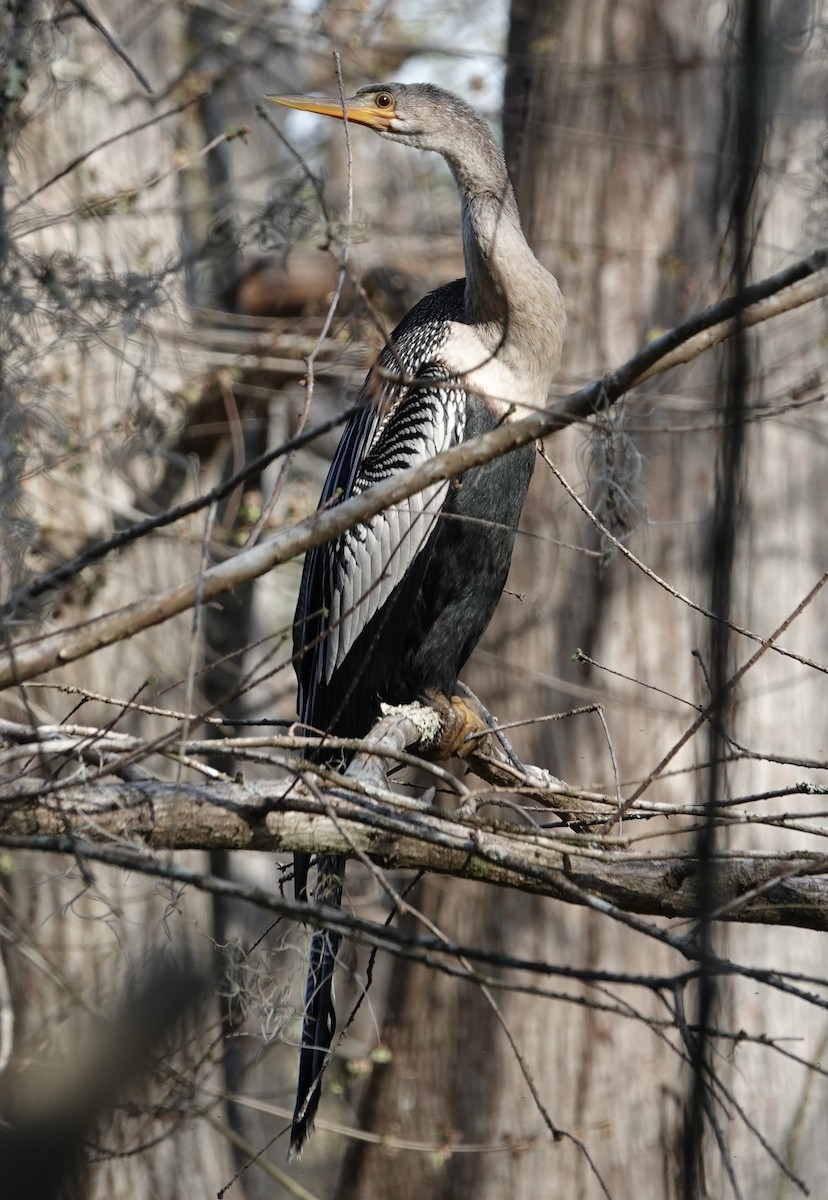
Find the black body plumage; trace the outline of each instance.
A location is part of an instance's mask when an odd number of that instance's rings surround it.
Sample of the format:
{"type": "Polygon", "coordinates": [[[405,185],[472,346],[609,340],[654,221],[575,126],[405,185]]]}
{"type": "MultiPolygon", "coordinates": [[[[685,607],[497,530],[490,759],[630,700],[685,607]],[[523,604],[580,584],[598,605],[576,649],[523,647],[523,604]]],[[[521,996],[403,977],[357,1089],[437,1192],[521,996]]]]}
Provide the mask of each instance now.
{"type": "MultiPolygon", "coordinates": [[[[299,719],[311,729],[341,736],[364,736],[379,716],[381,702],[400,704],[438,692],[451,698],[461,670],[488,625],[503,589],[510,565],[516,529],[534,466],[535,447],[526,445],[430,490],[425,505],[420,497],[381,514],[326,545],[312,549],[306,557],[294,627],[294,649],[299,688],[299,719]]],[[[480,396],[467,392],[439,357],[453,322],[463,320],[464,280],[459,280],[426,296],[395,329],[377,364],[382,374],[416,380],[416,385],[388,383],[375,395],[376,370],[369,374],[339,445],[320,498],[320,506],[340,502],[424,458],[497,426],[502,418],[480,396]]],[[[335,1030],[331,979],[340,938],[321,930],[312,939],[292,1145],[297,1153],[309,1132],[318,1103],[320,1079],[335,1030]]],[[[318,902],[340,904],[345,860],[328,856],[319,862],[318,902]]],[[[296,895],[305,898],[309,856],[296,855],[296,895]]]]}
{"type": "MultiPolygon", "coordinates": [[[[490,621],[508,574],[516,529],[535,459],[533,447],[523,447],[382,513],[329,544],[311,550],[306,558],[294,628],[300,720],[320,731],[349,737],[364,735],[378,717],[380,701],[397,705],[436,691],[450,697],[463,666],[490,621]]],[[[463,318],[464,280],[459,280],[428,295],[401,321],[360,394],[323,488],[320,506],[335,504],[461,441],[495,427],[501,419],[484,398],[467,392],[439,357],[453,322],[463,318]],[[378,396],[372,394],[377,374],[392,377],[378,396]],[[395,385],[394,374],[417,382],[395,385]]]]}
{"type": "MultiPolygon", "coordinates": [[[[465,277],[427,295],[400,322],[361,389],[323,488],[319,506],[332,506],[411,466],[507,421],[515,410],[544,404],[562,347],[566,317],[557,283],[535,258],[524,237],[505,162],[484,121],[461,99],[432,85],[392,83],[365,87],[343,105],[349,121],[368,125],[384,137],[443,155],[461,193],[465,277]]],[[[295,619],[294,642],[300,722],[324,735],[363,736],[379,716],[381,702],[398,704],[439,694],[451,700],[460,671],[488,625],[506,581],[518,522],[534,465],[534,446],[524,446],[449,481],[439,482],[307,554],[295,619]]],[[[312,939],[291,1150],[298,1154],[309,1133],[319,1100],[321,1077],[336,1028],[332,988],[339,937],[319,930],[312,939]]],[[[345,860],[326,856],[318,862],[317,902],[340,904],[345,860]]],[[[274,97],[288,106],[342,118],[343,101],[274,97]]],[[[306,898],[309,856],[295,856],[296,896],[306,898]]],[[[324,738],[315,757],[327,756],[324,738]]]]}

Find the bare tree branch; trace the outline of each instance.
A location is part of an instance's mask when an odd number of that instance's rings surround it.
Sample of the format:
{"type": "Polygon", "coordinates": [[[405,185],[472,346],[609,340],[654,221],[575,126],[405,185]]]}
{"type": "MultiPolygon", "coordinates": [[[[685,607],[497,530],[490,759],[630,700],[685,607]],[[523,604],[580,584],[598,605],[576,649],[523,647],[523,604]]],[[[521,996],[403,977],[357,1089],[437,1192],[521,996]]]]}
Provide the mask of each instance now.
{"type": "Polygon", "coordinates": [[[113,52],[127,67],[141,86],[150,96],[154,90],[146,77],[139,69],[118,40],[100,21],[82,0],[69,0],[72,5],[101,36],[109,46],[113,52]]]}
{"type": "MultiPolygon", "coordinates": [[[[641,915],[692,919],[698,914],[699,861],[683,852],[650,855],[628,849],[622,839],[587,836],[562,828],[546,831],[446,814],[385,790],[380,798],[343,776],[338,787],[322,792],[294,780],[272,784],[215,782],[171,784],[154,780],[72,784],[50,798],[48,784],[28,781],[0,786],[0,846],[64,851],[68,827],[76,840],[125,850],[131,858],[141,851],[216,849],[356,855],[359,851],[388,866],[427,870],[501,885],[576,904],[598,901],[641,915]]],[[[715,859],[715,916],[722,920],[828,929],[828,856],[811,852],[776,853],[720,852],[715,859]]]]}
{"type": "Polygon", "coordinates": [[[324,543],[421,490],[589,417],[599,407],[614,403],[654,365],[698,333],[724,321],[732,321],[736,313],[819,271],[822,279],[821,295],[828,294],[827,251],[820,251],[783,272],[748,289],[741,296],[725,300],[670,331],[628,361],[624,366],[544,409],[465,442],[399,474],[334,507],[322,511],[278,533],[265,544],[248,549],[193,578],[67,630],[62,630],[31,643],[14,646],[0,663],[0,688],[8,687],[85,656],[163,622],[193,606],[197,596],[202,603],[250,581],[307,550],[324,543]]]}

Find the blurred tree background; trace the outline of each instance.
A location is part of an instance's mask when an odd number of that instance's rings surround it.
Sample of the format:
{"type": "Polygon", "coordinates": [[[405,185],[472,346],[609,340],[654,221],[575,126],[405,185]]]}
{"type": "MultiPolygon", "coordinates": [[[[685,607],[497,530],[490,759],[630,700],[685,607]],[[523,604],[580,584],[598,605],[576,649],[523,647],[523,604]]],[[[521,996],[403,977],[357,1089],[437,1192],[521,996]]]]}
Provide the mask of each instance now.
{"type": "MultiPolygon", "coordinates": [[[[299,431],[345,412],[386,329],[425,291],[462,273],[456,198],[445,164],[352,129],[350,156],[341,126],[262,107],[265,93],[337,92],[332,50],[340,54],[347,92],[372,79],[431,80],[464,95],[500,127],[528,238],[566,296],[570,331],[556,394],[563,395],[620,363],[655,335],[732,290],[744,125],[739,89],[746,12],[762,18],[752,119],[760,150],[745,216],[749,279],[771,275],[826,241],[826,7],[822,0],[732,4],[609,0],[452,5],[173,2],[113,0],[99,15],[123,56],[79,3],[7,4],[1,27],[0,450],[2,600],[104,537],[205,491],[299,431]]],[[[329,1071],[317,1131],[301,1164],[285,1165],[282,1133],[292,1104],[304,936],[254,907],[75,857],[6,850],[0,860],[0,1050],[6,1095],[50,1091],[153,955],[207,961],[218,983],[108,1113],[59,1187],[65,1198],[227,1196],[539,1197],[632,1200],[730,1194],[767,1200],[818,1192],[826,1164],[828,989],[821,932],[719,923],[715,952],[754,971],[720,979],[710,1022],[719,1035],[706,1061],[709,1089],[698,1179],[688,1175],[697,1002],[676,946],[658,942],[651,929],[690,936],[689,923],[652,921],[645,933],[600,911],[436,875],[420,880],[407,900],[454,942],[575,970],[571,980],[514,976],[496,993],[399,957],[376,960],[371,991],[329,1071]],[[771,985],[786,973],[811,1000],[771,985]],[[636,985],[653,977],[677,979],[672,991],[636,985]]],[[[546,450],[572,492],[539,460],[507,591],[467,679],[501,720],[529,722],[513,733],[520,755],[585,790],[613,793],[648,786],[619,829],[632,847],[686,854],[704,815],[711,744],[699,733],[660,766],[710,696],[709,621],[682,598],[710,607],[718,457],[726,432],[727,350],[717,349],[644,385],[621,404],[548,440],[546,450]],[[673,591],[641,572],[587,517],[578,499],[673,591]],[[603,710],[551,722],[546,716],[597,703],[603,710]]],[[[294,562],[224,596],[3,694],[0,716],[33,729],[59,720],[131,734],[161,750],[217,714],[228,722],[295,715],[289,636],[300,566],[294,562]]],[[[731,619],[767,639],[826,572],[825,493],[827,336],[823,301],[752,329],[731,619]]],[[[820,798],[795,793],[800,782],[826,784],[828,613],[820,592],[783,634],[793,658],[766,653],[742,680],[724,732],[721,795],[753,799],[717,831],[719,851],[821,849],[820,798]]],[[[175,584],[313,511],[337,431],[255,473],[218,503],[128,544],[3,623],[4,654],[175,584]]],[[[176,856],[195,870],[280,890],[286,866],[272,855],[217,850],[176,856]]],[[[24,760],[3,740],[4,779],[98,777],[105,765],[77,749],[24,760]]],[[[389,902],[368,871],[349,865],[349,905],[382,921],[389,902]]],[[[366,960],[347,949],[339,1007],[347,1013],[365,980],[366,960]]],[[[117,771],[181,777],[188,763],[124,755],[117,771]]],[[[754,653],[755,642],[733,640],[733,668],[754,653]]]]}

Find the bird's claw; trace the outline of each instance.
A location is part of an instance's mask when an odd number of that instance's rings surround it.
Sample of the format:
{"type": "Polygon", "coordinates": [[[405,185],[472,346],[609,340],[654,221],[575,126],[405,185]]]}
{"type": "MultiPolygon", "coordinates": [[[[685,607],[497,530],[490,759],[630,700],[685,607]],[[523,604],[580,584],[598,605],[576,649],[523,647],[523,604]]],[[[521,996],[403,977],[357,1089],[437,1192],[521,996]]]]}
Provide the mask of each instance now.
{"type": "Polygon", "coordinates": [[[490,729],[482,715],[467,699],[454,695],[450,699],[442,692],[427,693],[426,700],[439,714],[441,722],[440,734],[431,746],[431,752],[434,757],[440,759],[447,759],[454,756],[464,758],[480,747],[482,739],[490,734],[490,729]]]}

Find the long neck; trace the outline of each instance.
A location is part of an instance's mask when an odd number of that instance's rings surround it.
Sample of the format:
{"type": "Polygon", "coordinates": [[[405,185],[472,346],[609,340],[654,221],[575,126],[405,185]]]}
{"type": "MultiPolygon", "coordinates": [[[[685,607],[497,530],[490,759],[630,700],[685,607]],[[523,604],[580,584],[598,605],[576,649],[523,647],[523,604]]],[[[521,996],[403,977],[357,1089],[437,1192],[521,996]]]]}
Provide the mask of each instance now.
{"type": "Polygon", "coordinates": [[[462,199],[462,227],[466,276],[465,308],[467,322],[476,326],[484,341],[498,357],[536,368],[537,372],[550,375],[556,368],[563,338],[564,315],[561,297],[556,281],[537,261],[522,232],[516,201],[503,159],[495,144],[476,141],[470,152],[466,143],[461,163],[452,155],[448,160],[462,199]]]}

